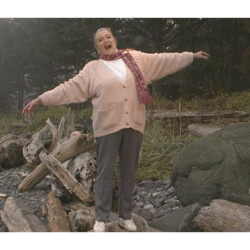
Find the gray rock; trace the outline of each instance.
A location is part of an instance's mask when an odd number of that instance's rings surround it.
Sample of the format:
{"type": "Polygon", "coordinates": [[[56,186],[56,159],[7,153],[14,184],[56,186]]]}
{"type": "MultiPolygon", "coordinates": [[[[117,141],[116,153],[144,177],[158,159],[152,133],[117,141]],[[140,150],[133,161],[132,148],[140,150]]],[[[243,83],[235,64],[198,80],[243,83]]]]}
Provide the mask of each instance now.
{"type": "Polygon", "coordinates": [[[160,202],[155,202],[155,208],[158,208],[162,206],[160,202]]]}
{"type": "Polygon", "coordinates": [[[134,197],[133,195],[133,200],[135,200],[139,201],[140,200],[140,196],[139,195],[135,195],[134,197]]]}
{"type": "Polygon", "coordinates": [[[140,202],[136,203],[136,206],[142,207],[144,204],[143,202],[140,202]]]}
{"type": "Polygon", "coordinates": [[[146,196],[147,194],[147,192],[143,191],[141,191],[139,195],[142,196],[146,196]]]}
{"type": "Polygon", "coordinates": [[[156,214],[157,212],[157,211],[154,207],[150,209],[149,208],[149,212],[152,214],[156,214]]]}
{"type": "Polygon", "coordinates": [[[143,207],[144,209],[149,210],[155,207],[151,204],[148,204],[143,207]]]}
{"type": "Polygon", "coordinates": [[[192,221],[198,213],[199,209],[200,211],[200,206],[198,203],[191,205],[181,209],[177,209],[177,210],[171,213],[169,213],[158,219],[153,219],[151,225],[152,227],[164,232],[194,232],[200,229],[192,222],[192,221]]]}
{"type": "Polygon", "coordinates": [[[177,195],[184,206],[198,202],[203,205],[207,205],[214,199],[223,199],[243,204],[250,205],[250,197],[248,193],[250,186],[250,143],[250,124],[241,124],[228,126],[218,131],[197,140],[186,147],[182,150],[173,165],[171,176],[177,195]]]}
{"type": "Polygon", "coordinates": [[[162,182],[162,183],[167,186],[168,185],[172,186],[171,185],[171,179],[167,179],[162,182]]]}
{"type": "Polygon", "coordinates": [[[173,186],[171,186],[168,190],[164,191],[163,192],[164,195],[167,196],[168,196],[174,193],[175,191],[173,186]]]}
{"type": "Polygon", "coordinates": [[[152,193],[152,197],[154,198],[160,195],[162,193],[160,192],[154,192],[156,193],[152,193]]]}

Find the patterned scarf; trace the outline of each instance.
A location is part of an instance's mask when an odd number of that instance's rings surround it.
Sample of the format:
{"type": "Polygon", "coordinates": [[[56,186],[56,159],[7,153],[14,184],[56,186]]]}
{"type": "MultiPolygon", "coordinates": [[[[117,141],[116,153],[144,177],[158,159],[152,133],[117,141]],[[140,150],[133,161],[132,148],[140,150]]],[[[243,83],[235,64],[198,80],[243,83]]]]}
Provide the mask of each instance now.
{"type": "Polygon", "coordinates": [[[100,54],[100,59],[106,60],[109,61],[116,60],[121,58],[125,63],[132,73],[134,75],[137,88],[138,97],[140,101],[140,103],[147,104],[152,102],[152,98],[149,93],[147,88],[145,80],[139,67],[136,63],[134,59],[131,55],[128,50],[122,49],[124,50],[118,50],[116,53],[108,55],[109,54],[100,54]],[[125,51],[128,53],[123,53],[125,51]]]}

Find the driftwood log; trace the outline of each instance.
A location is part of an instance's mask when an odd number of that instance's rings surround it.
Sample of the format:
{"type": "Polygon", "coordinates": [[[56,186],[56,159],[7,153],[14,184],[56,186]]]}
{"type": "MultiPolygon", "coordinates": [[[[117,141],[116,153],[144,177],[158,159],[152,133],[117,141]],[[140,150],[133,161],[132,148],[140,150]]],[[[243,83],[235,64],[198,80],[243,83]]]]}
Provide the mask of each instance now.
{"type": "MultiPolygon", "coordinates": [[[[87,207],[83,204],[79,202],[70,202],[72,203],[65,204],[64,207],[65,210],[68,211],[69,219],[71,227],[72,232],[83,231],[92,231],[95,220],[95,210],[94,206],[88,207],[87,207]]],[[[116,213],[111,212],[110,215],[109,219],[109,223],[106,224],[105,229],[106,232],[126,232],[126,230],[120,227],[118,223],[118,218],[119,220],[118,214],[116,213]]],[[[137,227],[137,232],[159,232],[159,231],[148,226],[148,225],[145,219],[140,216],[136,214],[132,214],[132,218],[135,223],[137,227]]]]}
{"type": "MultiPolygon", "coordinates": [[[[50,155],[55,157],[57,159],[62,163],[82,153],[90,150],[95,148],[95,144],[93,139],[92,137],[90,138],[86,135],[82,134],[78,132],[79,133],[73,133],[71,138],[67,141],[63,143],[53,150],[50,154],[50,155]]],[[[26,191],[33,188],[34,187],[47,176],[50,172],[46,166],[42,163],[40,163],[21,183],[18,188],[18,191],[21,192],[26,191]]]]}
{"type": "Polygon", "coordinates": [[[209,124],[211,125],[203,124],[191,124],[188,126],[188,130],[193,134],[198,137],[203,137],[210,134],[215,132],[219,130],[224,126],[222,125],[217,125],[209,124]]]}
{"type": "Polygon", "coordinates": [[[40,158],[45,166],[57,177],[70,194],[75,194],[78,198],[84,202],[89,202],[93,200],[93,198],[90,194],[74,177],[68,170],[64,168],[60,162],[55,157],[47,155],[44,151],[40,153],[40,158]]]}
{"type": "Polygon", "coordinates": [[[1,213],[1,218],[2,220],[5,224],[10,232],[47,232],[47,228],[46,227],[39,219],[39,218],[34,215],[27,205],[20,200],[16,198],[12,197],[8,197],[6,201],[4,209],[1,213]]]}
{"type": "Polygon", "coordinates": [[[201,123],[205,124],[209,124],[213,123],[220,122],[220,124],[226,125],[234,123],[243,123],[249,121],[249,112],[243,111],[221,110],[215,112],[211,112],[202,110],[194,111],[183,111],[179,110],[160,110],[154,111],[156,110],[151,110],[147,111],[146,116],[149,121],[154,121],[155,119],[159,119],[164,121],[168,127],[172,128],[178,126],[180,130],[183,129],[185,130],[190,124],[195,123],[201,124],[201,123]]]}
{"type": "Polygon", "coordinates": [[[84,203],[78,202],[71,202],[64,205],[64,209],[68,212],[68,217],[72,233],[73,232],[84,231],[88,231],[93,229],[94,224],[95,220],[95,207],[92,206],[88,207],[83,204],[84,203]]]}
{"type": "Polygon", "coordinates": [[[48,194],[48,202],[47,206],[48,214],[48,225],[51,232],[70,232],[69,221],[68,223],[67,215],[64,209],[63,208],[61,201],[56,197],[54,195],[52,191],[51,190],[48,194]]]}
{"type": "Polygon", "coordinates": [[[19,136],[11,134],[9,134],[1,138],[0,143],[0,166],[2,166],[2,168],[19,167],[25,162],[25,159],[22,152],[23,148],[28,141],[28,139],[19,137],[19,136]]]}
{"type": "Polygon", "coordinates": [[[210,206],[206,206],[201,208],[198,214],[194,219],[194,222],[202,229],[206,232],[250,232],[250,208],[249,206],[236,203],[220,199],[218,199],[211,202],[210,206]]]}

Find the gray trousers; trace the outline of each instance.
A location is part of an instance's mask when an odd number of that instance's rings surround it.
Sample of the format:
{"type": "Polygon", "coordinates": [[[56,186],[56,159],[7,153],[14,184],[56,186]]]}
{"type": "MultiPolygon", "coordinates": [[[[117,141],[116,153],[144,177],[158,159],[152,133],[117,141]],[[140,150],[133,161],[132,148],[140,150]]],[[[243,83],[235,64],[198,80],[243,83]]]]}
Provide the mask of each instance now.
{"type": "Polygon", "coordinates": [[[97,166],[97,171],[95,189],[95,219],[98,221],[108,222],[110,212],[112,206],[113,184],[113,174],[117,156],[119,156],[119,217],[125,220],[131,219],[133,207],[132,202],[135,172],[135,167],[138,161],[142,140],[142,133],[130,128],[128,129],[124,129],[108,135],[96,138],[97,166]]]}

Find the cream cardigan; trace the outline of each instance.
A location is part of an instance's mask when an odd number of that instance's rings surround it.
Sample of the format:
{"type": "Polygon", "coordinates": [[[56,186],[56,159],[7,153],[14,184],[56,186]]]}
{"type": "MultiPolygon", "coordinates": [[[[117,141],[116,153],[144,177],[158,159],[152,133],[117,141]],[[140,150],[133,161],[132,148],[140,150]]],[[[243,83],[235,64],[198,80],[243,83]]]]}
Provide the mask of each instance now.
{"type": "MultiPolygon", "coordinates": [[[[85,65],[85,67],[74,77],[68,81],[41,95],[40,98],[44,106],[55,105],[60,105],[74,103],[80,103],[85,102],[88,98],[92,98],[93,109],[93,113],[92,117],[93,121],[94,136],[99,137],[113,133],[125,128],[132,128],[143,133],[145,125],[145,105],[139,103],[135,80],[130,70],[126,67],[127,74],[126,80],[123,84],[100,60],[93,60],[85,65]]],[[[150,54],[137,51],[129,51],[140,68],[147,84],[152,81],[162,78],[167,75],[174,73],[190,65],[193,61],[193,52],[173,53],[160,53],[150,54]]]]}

